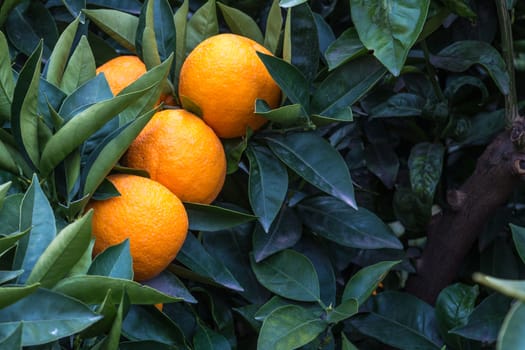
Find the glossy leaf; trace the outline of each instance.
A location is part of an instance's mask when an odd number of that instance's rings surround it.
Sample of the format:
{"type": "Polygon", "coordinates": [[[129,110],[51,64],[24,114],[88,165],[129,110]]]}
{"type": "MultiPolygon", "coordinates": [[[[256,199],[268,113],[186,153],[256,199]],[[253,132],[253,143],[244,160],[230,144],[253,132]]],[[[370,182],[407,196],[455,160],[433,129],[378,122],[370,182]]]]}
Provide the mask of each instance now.
{"type": "Polygon", "coordinates": [[[218,333],[207,327],[200,325],[195,334],[193,338],[193,344],[195,349],[210,350],[225,350],[232,349],[227,339],[222,335],[218,333]]]}
{"type": "Polygon", "coordinates": [[[342,346],[342,350],[358,350],[358,348],[353,344],[349,341],[344,333],[342,333],[342,342],[341,340],[342,346]]]}
{"type": "Polygon", "coordinates": [[[370,299],[370,313],[356,316],[350,320],[351,324],[361,333],[371,337],[379,341],[388,345],[407,350],[416,349],[427,349],[437,350],[441,349],[442,342],[436,332],[437,328],[436,321],[433,308],[429,305],[409,294],[398,292],[383,292],[370,299]]]}
{"type": "Polygon", "coordinates": [[[511,309],[505,318],[504,322],[499,332],[496,350],[513,349],[520,349],[525,347],[525,339],[523,336],[525,321],[525,308],[523,302],[516,302],[511,309]]]}
{"type": "Polygon", "coordinates": [[[88,272],[89,275],[96,275],[103,276],[126,279],[133,279],[132,258],[130,253],[129,240],[128,238],[119,244],[109,247],[95,257],[90,266],[88,272]]]}
{"type": "Polygon", "coordinates": [[[273,0],[272,4],[268,12],[268,17],[266,23],[264,38],[264,46],[271,52],[275,54],[278,46],[282,28],[283,20],[279,4],[279,0],[273,0]]]}
{"type": "Polygon", "coordinates": [[[432,200],[438,184],[440,180],[443,166],[445,148],[441,144],[425,143],[421,143],[414,146],[411,151],[408,161],[408,165],[410,173],[410,179],[412,190],[421,197],[432,200]]]}
{"type": "Polygon", "coordinates": [[[0,211],[2,207],[7,194],[12,184],[12,181],[9,181],[2,184],[0,184],[0,211]]]}
{"type": "Polygon", "coordinates": [[[23,271],[24,270],[12,270],[10,271],[0,271],[0,285],[5,284],[5,283],[13,280],[19,276],[23,271]]]}
{"type": "Polygon", "coordinates": [[[317,273],[311,261],[303,255],[293,250],[283,250],[258,263],[252,259],[252,268],[259,282],[273,293],[292,300],[303,301],[320,301],[320,287],[317,273]]]}
{"type": "Polygon", "coordinates": [[[353,299],[357,300],[358,304],[359,305],[363,304],[372,294],[377,288],[380,282],[385,278],[387,274],[393,267],[402,261],[384,261],[363,268],[352,276],[346,285],[342,297],[342,301],[353,299]]]}
{"type": "Polygon", "coordinates": [[[299,306],[293,305],[287,305],[279,308],[272,312],[264,321],[260,331],[257,343],[257,349],[264,350],[278,350],[295,349],[307,344],[316,338],[316,336],[325,330],[327,323],[309,311],[299,306]]]}
{"type": "Polygon", "coordinates": [[[118,350],[121,337],[122,327],[123,320],[126,315],[124,310],[128,310],[129,305],[125,302],[127,297],[125,293],[122,293],[120,302],[119,302],[116,314],[113,320],[111,328],[107,336],[104,340],[103,345],[104,349],[111,350],[118,350]]]}
{"type": "Polygon", "coordinates": [[[255,216],[234,210],[213,205],[209,205],[185,202],[184,205],[188,215],[189,220],[190,230],[201,231],[217,231],[233,227],[255,220],[255,216]]]}
{"type": "Polygon", "coordinates": [[[304,179],[322,191],[327,193],[339,199],[350,206],[356,208],[353,186],[349,171],[342,157],[327,141],[316,134],[312,132],[308,133],[299,133],[289,134],[285,136],[274,136],[265,138],[274,154],[284,163],[304,179]],[[330,169],[329,173],[325,169],[330,169]]]}
{"type": "Polygon", "coordinates": [[[20,232],[30,228],[30,233],[19,239],[13,266],[14,269],[23,269],[24,273],[18,278],[18,283],[24,283],[28,278],[34,266],[39,258],[56,236],[55,218],[49,202],[39,183],[37,176],[34,175],[30,186],[26,192],[22,200],[20,210],[20,232]]]}
{"type": "Polygon", "coordinates": [[[95,59],[92,52],[86,37],[82,36],[67,65],[64,71],[60,85],[61,89],[68,94],[69,94],[95,76],[96,72],[96,66],[95,59]]]}
{"type": "Polygon", "coordinates": [[[509,76],[503,59],[497,50],[489,44],[481,41],[470,41],[459,41],[455,42],[443,49],[437,54],[431,58],[431,63],[435,66],[453,72],[462,72],[474,65],[478,64],[485,68],[501,92],[506,95],[509,93],[509,76]]]}
{"type": "Polygon", "coordinates": [[[263,44],[264,39],[261,31],[257,24],[250,16],[239,10],[233,7],[227,6],[219,2],[217,4],[226,22],[232,33],[240,35],[246,37],[250,38],[260,44],[263,44]]]}
{"type": "Polygon", "coordinates": [[[343,321],[349,318],[358,313],[359,309],[359,304],[357,299],[351,298],[343,301],[336,307],[328,312],[326,320],[331,323],[338,323],[343,321]]]}
{"type": "Polygon", "coordinates": [[[46,69],[46,80],[50,83],[58,87],[61,86],[63,75],[68,62],[69,57],[79,24],[79,18],[77,18],[67,26],[60,36],[49,59],[46,69]]]}
{"type": "MultiPolygon", "coordinates": [[[[21,214],[20,211],[20,205],[24,196],[24,193],[16,193],[6,197],[3,204],[2,210],[0,210],[0,222],[2,222],[2,234],[10,233],[13,234],[19,234],[19,223],[21,214]]],[[[21,232],[29,233],[29,228],[21,232]]],[[[7,246],[0,246],[6,249],[7,249],[7,246]]],[[[14,239],[18,241],[18,238],[14,239]]],[[[0,247],[0,253],[2,250],[0,247]]]]}
{"type": "Polygon", "coordinates": [[[298,208],[300,216],[304,223],[309,229],[327,239],[335,242],[343,246],[366,249],[378,249],[383,248],[398,249],[402,249],[402,245],[386,224],[378,217],[373,213],[364,208],[353,209],[341,201],[332,197],[324,196],[304,200],[299,203],[298,208]]]}
{"type": "Polygon", "coordinates": [[[8,306],[22,299],[35,292],[39,287],[39,283],[29,285],[21,286],[12,286],[0,287],[0,309],[8,306]]]}
{"type": "Polygon", "coordinates": [[[312,112],[318,115],[330,117],[334,117],[350,109],[352,105],[365,95],[382,78],[386,71],[377,60],[372,57],[367,55],[359,58],[347,63],[332,71],[320,84],[314,93],[312,99],[312,112]]]}
{"type": "Polygon", "coordinates": [[[55,292],[44,289],[38,289],[37,291],[20,300],[16,303],[2,309],[0,313],[0,339],[4,333],[11,332],[17,327],[20,322],[23,322],[22,342],[24,346],[28,346],[48,343],[74,334],[81,331],[99,320],[101,317],[93,312],[85,305],[74,299],[55,292]]]}
{"type": "Polygon", "coordinates": [[[131,52],[135,52],[135,41],[138,24],[138,18],[130,14],[112,9],[83,9],[83,13],[100,28],[118,43],[131,52]]]}
{"type": "Polygon", "coordinates": [[[219,26],[217,17],[216,4],[216,0],[209,0],[196,11],[187,23],[186,32],[186,41],[185,46],[186,54],[190,52],[203,40],[211,36],[219,33],[219,26]]]}
{"type": "Polygon", "coordinates": [[[272,223],[276,217],[284,201],[288,187],[288,174],[284,165],[266,148],[259,146],[252,146],[247,149],[247,154],[250,164],[249,182],[248,186],[249,198],[250,204],[253,210],[254,214],[258,216],[258,220],[262,226],[265,232],[268,232],[272,223]]]}
{"type": "Polygon", "coordinates": [[[416,41],[423,28],[427,15],[430,3],[430,0],[410,0],[396,1],[392,0],[382,1],[377,0],[364,2],[360,0],[351,0],[350,3],[352,20],[356,28],[361,40],[368,50],[373,50],[374,56],[395,76],[399,75],[407,57],[409,51],[416,41]]]}
{"type": "Polygon", "coordinates": [[[97,304],[102,302],[106,295],[107,290],[110,289],[114,292],[111,294],[113,304],[119,303],[121,293],[126,291],[131,304],[152,304],[174,302],[180,301],[180,299],[168,295],[149,287],[140,284],[132,280],[100,276],[86,275],[84,276],[78,276],[68,277],[62,280],[54,286],[53,290],[60,293],[65,294],[82,301],[87,304],[97,304]]]}
{"type": "Polygon", "coordinates": [[[280,0],[279,3],[280,6],[284,8],[288,8],[296,6],[304,3],[308,1],[306,0],[280,0]]]}
{"type": "Polygon", "coordinates": [[[180,7],[177,10],[174,15],[174,22],[176,30],[176,42],[175,57],[174,66],[175,64],[174,73],[175,78],[174,85],[178,87],[178,79],[181,67],[184,60],[186,56],[186,31],[188,18],[189,8],[189,0],[184,0],[180,7]]]}
{"type": "Polygon", "coordinates": [[[84,216],[70,224],[60,231],[56,238],[48,246],[36,262],[26,282],[31,283],[40,282],[43,287],[50,288],[63,278],[79,260],[89,245],[91,240],[91,221],[93,211],[88,211],[84,216]]]}
{"type": "Polygon", "coordinates": [[[208,253],[198,240],[190,232],[187,236],[183,246],[177,256],[177,260],[196,273],[202,276],[206,277],[227,288],[237,291],[243,291],[242,287],[227,268],[218,260],[208,253]]]}
{"type": "Polygon", "coordinates": [[[263,100],[257,99],[255,106],[255,113],[273,122],[278,125],[285,127],[300,125],[306,123],[307,117],[303,107],[299,104],[286,105],[273,109],[270,108],[267,103],[263,100]]]}
{"type": "Polygon", "coordinates": [[[269,256],[285,249],[293,247],[300,239],[302,234],[302,228],[301,221],[292,209],[285,207],[278,216],[270,228],[269,232],[265,232],[261,226],[257,226],[253,234],[253,249],[254,259],[257,263],[263,260],[269,256]]]}
{"type": "Polygon", "coordinates": [[[330,71],[353,59],[354,59],[368,52],[360,40],[356,29],[352,27],[344,31],[334,42],[329,45],[324,54],[330,71]]]}
{"type": "Polygon", "coordinates": [[[508,226],[510,226],[515,247],[522,261],[525,263],[525,228],[511,224],[508,226]]]}
{"type": "MultiPolygon", "coordinates": [[[[11,66],[10,58],[8,54],[0,55],[0,120],[9,120],[11,113],[11,104],[13,100],[13,96],[15,85],[14,77],[11,66]]],[[[4,34],[0,31],[0,52],[9,52],[8,44],[4,34]]]]}
{"type": "Polygon", "coordinates": [[[23,324],[18,322],[18,326],[9,334],[9,332],[4,338],[0,338],[0,348],[2,348],[14,350],[18,350],[18,349],[22,350],[22,338],[23,332],[22,334],[23,324]]]}
{"type": "Polygon", "coordinates": [[[163,293],[174,297],[179,298],[188,303],[197,303],[197,301],[188,290],[185,286],[181,280],[180,280],[173,274],[167,270],[165,270],[158,275],[152,279],[142,282],[146,285],[159,291],[163,293]]]}
{"type": "Polygon", "coordinates": [[[318,37],[317,28],[313,14],[308,4],[304,3],[291,7],[288,13],[290,17],[290,35],[291,63],[300,70],[308,82],[313,81],[317,74],[319,64],[320,52],[318,37]]]}

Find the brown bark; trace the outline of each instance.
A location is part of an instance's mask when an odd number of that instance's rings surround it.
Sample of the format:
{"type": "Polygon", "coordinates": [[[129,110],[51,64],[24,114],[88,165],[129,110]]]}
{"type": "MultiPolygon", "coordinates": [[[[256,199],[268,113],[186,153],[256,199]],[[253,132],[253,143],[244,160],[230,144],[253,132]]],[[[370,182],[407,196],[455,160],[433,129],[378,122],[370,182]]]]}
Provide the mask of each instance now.
{"type": "Polygon", "coordinates": [[[449,208],[445,208],[442,213],[434,217],[429,225],[427,242],[421,256],[416,262],[417,273],[410,276],[407,282],[406,290],[433,305],[440,291],[455,280],[465,257],[488,220],[497,208],[504,204],[508,199],[520,178],[525,170],[525,155],[514,147],[516,130],[523,129],[523,120],[514,124],[513,131],[507,131],[499,134],[487,148],[479,159],[473,173],[465,183],[458,189],[448,193],[449,208]]]}

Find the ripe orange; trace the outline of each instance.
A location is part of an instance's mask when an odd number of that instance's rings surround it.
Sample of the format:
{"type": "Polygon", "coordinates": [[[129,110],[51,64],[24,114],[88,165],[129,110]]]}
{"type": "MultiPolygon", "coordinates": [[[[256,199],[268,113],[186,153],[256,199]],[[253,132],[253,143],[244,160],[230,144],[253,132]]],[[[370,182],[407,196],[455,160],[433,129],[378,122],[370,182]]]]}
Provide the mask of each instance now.
{"type": "MultiPolygon", "coordinates": [[[[112,59],[103,64],[96,69],[96,74],[104,73],[105,77],[112,92],[115,96],[119,93],[126,87],[135,81],[147,71],[146,67],[139,57],[131,55],[123,55],[112,59]]],[[[163,93],[160,97],[158,103],[162,101],[168,105],[174,105],[175,103],[173,96],[163,93]]]]}
{"type": "Polygon", "coordinates": [[[209,204],[217,197],[224,183],[226,172],[226,158],[222,144],[211,128],[206,125],[201,119],[189,112],[182,109],[171,109],[157,112],[133,142],[121,161],[125,166],[147,170],[152,179],[164,185],[183,201],[209,204]]]}
{"type": "Polygon", "coordinates": [[[87,207],[94,209],[92,224],[92,232],[95,238],[93,253],[98,254],[110,246],[118,244],[129,238],[131,256],[133,261],[134,279],[138,281],[143,281],[153,278],[166,268],[175,257],[184,243],[188,228],[188,219],[186,211],[180,200],[170,191],[162,185],[150,179],[134,175],[119,174],[109,176],[108,180],[112,182],[121,195],[100,201],[92,200],[87,207]]]}
{"type": "Polygon", "coordinates": [[[220,34],[211,37],[200,43],[188,56],[181,67],[179,85],[179,93],[183,106],[187,108],[183,97],[188,98],[201,109],[203,119],[216,133],[219,137],[226,138],[238,137],[244,135],[247,127],[256,130],[263,126],[268,120],[254,114],[255,104],[256,99],[264,99],[273,109],[280,104],[280,90],[257,55],[257,51],[266,54],[271,54],[267,49],[250,39],[234,34],[220,34]]]}

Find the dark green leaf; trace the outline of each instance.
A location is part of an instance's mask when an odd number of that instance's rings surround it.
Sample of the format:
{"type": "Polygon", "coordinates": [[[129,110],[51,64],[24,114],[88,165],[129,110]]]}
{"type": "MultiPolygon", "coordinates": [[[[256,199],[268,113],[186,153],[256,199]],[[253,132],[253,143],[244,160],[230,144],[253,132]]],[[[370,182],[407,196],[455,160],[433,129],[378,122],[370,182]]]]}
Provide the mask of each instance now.
{"type": "Polygon", "coordinates": [[[175,78],[173,82],[175,86],[178,86],[178,80],[181,66],[186,56],[186,31],[188,18],[189,6],[189,0],[185,0],[175,13],[174,17],[174,21],[176,30],[176,39],[175,60],[174,64],[175,64],[174,74],[175,78]]]}
{"type": "Polygon", "coordinates": [[[257,217],[245,213],[217,206],[186,202],[184,205],[187,211],[191,230],[200,231],[217,231],[233,227],[255,220],[257,217]]]}
{"type": "Polygon", "coordinates": [[[216,9],[216,4],[215,0],[209,0],[192,15],[187,24],[185,49],[187,54],[193,50],[200,42],[209,37],[219,33],[219,28],[216,9]]]}
{"type": "Polygon", "coordinates": [[[504,60],[496,49],[488,43],[480,41],[470,41],[457,41],[443,49],[436,55],[431,57],[431,63],[435,66],[453,72],[463,72],[473,65],[478,64],[484,67],[492,78],[502,93],[506,95],[509,93],[509,76],[507,72],[504,60]]]}
{"type": "Polygon", "coordinates": [[[366,249],[378,249],[383,248],[402,249],[402,245],[386,224],[378,217],[373,213],[364,208],[360,208],[355,210],[336,198],[325,196],[308,199],[301,201],[298,206],[299,212],[304,224],[316,233],[325,238],[344,246],[366,249]]]}
{"type": "Polygon", "coordinates": [[[76,34],[79,22],[79,18],[77,18],[72,22],[70,23],[62,33],[53,49],[53,50],[46,67],[46,80],[57,87],[61,86],[64,71],[68,63],[69,56],[71,51],[76,34]]]}
{"type": "Polygon", "coordinates": [[[498,293],[494,293],[482,301],[473,311],[468,317],[468,321],[463,325],[454,328],[449,331],[450,333],[459,335],[465,338],[489,343],[497,340],[498,332],[502,326],[505,316],[509,310],[509,308],[512,300],[498,293]]]}
{"type": "Polygon", "coordinates": [[[138,18],[130,14],[124,12],[111,9],[83,9],[83,13],[113,39],[128,50],[135,53],[135,40],[138,23],[138,18]]]}
{"type": "Polygon", "coordinates": [[[273,0],[272,4],[268,12],[268,17],[266,23],[266,28],[264,38],[264,45],[270,52],[275,53],[279,44],[279,41],[281,34],[283,20],[279,4],[279,0],[273,0]]]}
{"type": "Polygon", "coordinates": [[[257,349],[262,350],[280,350],[295,349],[307,344],[316,338],[316,336],[325,330],[327,326],[327,322],[322,320],[314,314],[307,310],[299,306],[293,305],[287,305],[279,308],[272,312],[264,321],[258,338],[257,349]]]}
{"type": "Polygon", "coordinates": [[[431,1],[427,0],[418,1],[416,0],[408,0],[398,1],[390,0],[384,1],[376,0],[370,1],[350,0],[351,12],[352,20],[363,43],[369,50],[373,50],[374,54],[393,75],[398,76],[405,63],[408,53],[416,41],[424,25],[429,7],[431,1]]]}
{"type": "Polygon", "coordinates": [[[285,249],[293,247],[300,239],[302,234],[302,224],[298,217],[292,209],[285,207],[278,216],[270,228],[269,232],[265,232],[261,226],[257,226],[253,234],[253,250],[254,258],[257,263],[263,260],[269,256],[285,249]]]}
{"type": "MultiPolygon", "coordinates": [[[[11,111],[11,104],[13,100],[13,96],[15,85],[9,54],[0,55],[0,120],[4,121],[10,119],[11,111]]],[[[0,52],[8,53],[9,49],[7,41],[3,33],[0,31],[0,52]]]]}
{"type": "Polygon", "coordinates": [[[515,247],[522,261],[525,263],[525,228],[511,224],[508,226],[510,226],[515,247]]]}
{"type": "Polygon", "coordinates": [[[317,27],[311,10],[307,2],[293,7],[288,11],[288,16],[291,16],[290,25],[291,23],[290,34],[291,64],[298,68],[309,82],[313,81],[317,74],[319,63],[320,54],[317,27]]]}
{"type": "Polygon", "coordinates": [[[232,349],[227,339],[221,334],[216,332],[205,326],[200,325],[193,338],[193,344],[195,349],[204,350],[225,350],[232,349]]]}
{"type": "Polygon", "coordinates": [[[521,349],[525,347],[525,339],[523,335],[525,323],[525,308],[523,302],[516,302],[508,313],[502,326],[499,332],[497,346],[497,350],[514,349],[521,349]]]}
{"type": "Polygon", "coordinates": [[[272,110],[264,100],[258,99],[257,98],[255,108],[255,113],[275,123],[280,126],[287,127],[304,124],[307,120],[307,116],[303,108],[300,104],[296,104],[286,105],[276,108],[272,110]]]}
{"type": "Polygon", "coordinates": [[[421,116],[426,102],[424,98],[418,95],[411,93],[398,93],[390,97],[385,101],[373,107],[370,112],[371,118],[400,117],[421,116]]]}
{"type": "Polygon", "coordinates": [[[0,271],[0,285],[15,279],[17,277],[24,271],[22,270],[12,270],[10,271],[0,271]]]}
{"type": "Polygon", "coordinates": [[[370,305],[370,313],[356,316],[350,320],[351,324],[358,329],[358,331],[383,343],[405,350],[413,350],[417,349],[422,350],[439,350],[443,344],[437,333],[437,327],[433,308],[429,305],[409,294],[398,292],[382,292],[373,298],[369,299],[370,305]]]}
{"type": "Polygon", "coordinates": [[[399,168],[399,159],[392,147],[392,145],[386,142],[381,142],[377,143],[372,143],[366,146],[364,154],[366,161],[367,168],[382,181],[387,188],[392,189],[394,186],[397,179],[399,168]]]}
{"type": "Polygon", "coordinates": [[[258,52],[257,54],[274,80],[292,103],[301,105],[307,112],[309,108],[309,93],[308,84],[304,75],[299,69],[286,61],[277,57],[258,52]]]}
{"type": "Polygon", "coordinates": [[[95,76],[96,72],[96,65],[94,57],[86,37],[82,36],[66,67],[59,87],[65,92],[69,94],[95,76]]]}
{"type": "Polygon", "coordinates": [[[359,304],[357,299],[351,298],[341,302],[337,307],[329,311],[326,318],[328,322],[333,323],[338,323],[343,321],[358,313],[359,308],[359,304]]]}
{"type": "Polygon", "coordinates": [[[0,5],[0,27],[3,27],[8,15],[11,11],[14,8],[23,0],[4,0],[0,5]]]}
{"type": "Polygon", "coordinates": [[[354,59],[368,52],[360,40],[356,29],[352,27],[344,31],[337,39],[337,40],[330,44],[324,54],[330,71],[340,66],[345,63],[354,59]]]}
{"type": "Polygon", "coordinates": [[[341,200],[350,206],[356,208],[353,185],[349,170],[341,155],[323,138],[312,132],[299,133],[289,134],[285,136],[274,136],[265,138],[268,142],[271,149],[284,163],[304,179],[321,190],[341,200]],[[329,173],[326,169],[330,169],[329,173]]]}
{"type": "Polygon", "coordinates": [[[358,348],[350,342],[347,338],[344,333],[341,334],[342,338],[342,350],[358,350],[358,348]]]}
{"type": "Polygon", "coordinates": [[[131,304],[152,304],[174,302],[180,301],[180,299],[173,297],[151,288],[130,280],[100,276],[85,275],[83,276],[75,276],[62,279],[59,283],[54,286],[53,290],[70,296],[82,301],[87,304],[97,304],[102,302],[106,296],[107,290],[111,289],[113,291],[112,296],[112,303],[119,303],[121,293],[126,291],[131,304]]]}
{"type": "Polygon", "coordinates": [[[477,14],[469,7],[468,2],[469,1],[461,0],[443,0],[443,2],[446,6],[448,8],[455,13],[472,21],[473,23],[477,18],[477,14]]]}
{"type": "Polygon", "coordinates": [[[247,155],[250,163],[249,182],[248,187],[250,204],[255,215],[256,215],[265,232],[268,232],[272,223],[276,217],[284,201],[288,187],[288,174],[285,167],[267,148],[260,146],[252,146],[247,148],[247,155]]]}
{"type": "Polygon", "coordinates": [[[0,237],[0,256],[5,252],[13,247],[16,243],[19,240],[30,231],[28,230],[21,232],[15,232],[15,233],[0,237]]]}
{"type": "Polygon", "coordinates": [[[18,283],[25,283],[37,261],[48,246],[52,242],[56,235],[55,218],[49,202],[39,183],[37,176],[34,175],[30,186],[23,197],[21,205],[20,231],[30,229],[30,233],[19,239],[13,266],[14,269],[23,269],[24,273],[18,278],[18,283]]]}
{"type": "Polygon", "coordinates": [[[120,302],[119,302],[116,314],[113,320],[113,323],[109,332],[103,343],[103,348],[106,350],[119,350],[119,344],[121,337],[123,319],[126,315],[124,309],[126,309],[126,312],[129,306],[126,299],[126,293],[122,293],[120,302]]]}
{"type": "Polygon", "coordinates": [[[28,346],[48,343],[74,334],[81,331],[99,320],[101,317],[90,310],[87,306],[72,298],[44,289],[38,289],[37,291],[20,300],[16,303],[6,307],[0,313],[0,339],[6,333],[10,333],[18,326],[19,322],[23,322],[23,329],[22,342],[24,346],[28,346]]]}
{"type": "Polygon", "coordinates": [[[461,283],[457,283],[447,287],[440,292],[436,302],[436,317],[440,333],[444,340],[449,344],[459,348],[463,346],[463,340],[455,335],[448,332],[453,328],[462,326],[467,323],[469,316],[474,309],[476,300],[479,294],[479,289],[477,285],[473,286],[469,286],[461,283]]]}
{"type": "Polygon", "coordinates": [[[381,281],[385,278],[387,274],[393,267],[402,261],[383,261],[370,266],[363,268],[353,275],[346,285],[343,294],[342,299],[343,301],[353,299],[357,300],[358,305],[362,305],[372,294],[376,289],[381,281]]]}
{"type": "Polygon", "coordinates": [[[158,275],[152,279],[144,282],[144,284],[166,294],[174,297],[179,298],[188,303],[197,303],[197,301],[191,294],[184,285],[175,275],[168,271],[164,270],[158,275]]]}
{"type": "Polygon", "coordinates": [[[16,328],[9,334],[2,338],[0,338],[0,348],[14,350],[18,350],[18,349],[22,350],[22,337],[23,323],[20,322],[16,328]]]}
{"type": "Polygon", "coordinates": [[[218,6],[226,22],[232,33],[240,35],[246,37],[250,38],[260,44],[263,44],[264,39],[261,31],[256,22],[249,16],[243,12],[233,7],[227,6],[221,3],[217,3],[218,6]]]}
{"type": "Polygon", "coordinates": [[[440,180],[443,166],[445,148],[441,144],[427,143],[419,143],[412,148],[408,161],[408,165],[410,173],[411,188],[416,194],[430,201],[433,199],[437,186],[440,180]]]}
{"type": "MultiPolygon", "coordinates": [[[[10,195],[5,198],[2,210],[0,210],[0,222],[2,222],[2,233],[19,233],[20,205],[25,194],[22,193],[15,193],[17,194],[10,195]]],[[[24,232],[26,233],[29,232],[29,229],[24,232]]],[[[0,252],[2,252],[1,248],[0,252]]],[[[18,240],[18,238],[15,239],[18,240]]]]}
{"type": "Polygon", "coordinates": [[[119,344],[119,350],[142,350],[146,349],[165,350],[177,350],[177,347],[160,342],[151,340],[145,340],[141,341],[124,341],[119,344]]]}
{"type": "Polygon", "coordinates": [[[238,282],[227,268],[218,260],[208,253],[198,240],[190,232],[187,236],[183,246],[177,256],[177,260],[196,273],[202,276],[206,277],[227,288],[237,291],[242,291],[243,287],[238,282]]]}
{"type": "MultiPolygon", "coordinates": [[[[0,309],[12,304],[22,299],[35,292],[39,287],[39,283],[35,283],[35,284],[23,286],[14,286],[0,287],[0,309]]],[[[0,335],[1,337],[1,330],[0,335]]]]}
{"type": "Polygon", "coordinates": [[[314,93],[312,100],[312,112],[317,115],[333,117],[349,109],[381,79],[386,72],[379,62],[371,56],[368,55],[358,58],[347,63],[334,70],[323,80],[314,93]]]}
{"type": "Polygon", "coordinates": [[[289,299],[300,301],[320,301],[320,287],[317,273],[313,265],[309,259],[303,255],[293,250],[283,250],[258,263],[252,258],[252,268],[259,282],[268,289],[276,294],[289,299]]]}
{"type": "Polygon", "coordinates": [[[133,279],[132,259],[129,248],[129,238],[120,243],[120,244],[109,247],[95,257],[89,268],[88,273],[90,275],[96,275],[103,276],[126,279],[133,279]]]}
{"type": "Polygon", "coordinates": [[[467,131],[467,136],[459,143],[464,146],[477,145],[482,145],[488,142],[499,132],[505,128],[504,109],[500,109],[489,112],[483,112],[476,115],[470,119],[470,125],[467,131]]]}
{"type": "Polygon", "coordinates": [[[66,275],[80,259],[89,245],[91,240],[91,228],[92,210],[79,219],[73,222],[61,230],[57,236],[49,245],[38,259],[25,283],[31,283],[40,282],[43,287],[50,288],[66,275]]]}

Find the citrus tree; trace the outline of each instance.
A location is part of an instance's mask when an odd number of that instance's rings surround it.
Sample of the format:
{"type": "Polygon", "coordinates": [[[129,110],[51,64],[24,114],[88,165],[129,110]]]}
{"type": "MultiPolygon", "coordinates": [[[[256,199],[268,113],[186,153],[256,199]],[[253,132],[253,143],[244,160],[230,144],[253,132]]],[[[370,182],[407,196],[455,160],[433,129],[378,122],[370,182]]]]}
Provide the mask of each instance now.
{"type": "Polygon", "coordinates": [[[443,349],[524,349],[525,299],[525,191],[521,181],[525,172],[525,128],[520,113],[525,65],[525,4],[511,0],[300,1],[130,0],[4,0],[0,6],[0,349],[443,349]]]}

